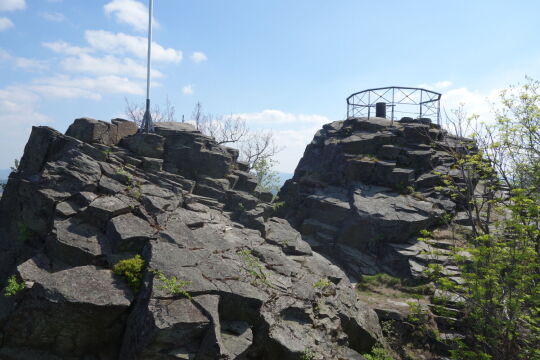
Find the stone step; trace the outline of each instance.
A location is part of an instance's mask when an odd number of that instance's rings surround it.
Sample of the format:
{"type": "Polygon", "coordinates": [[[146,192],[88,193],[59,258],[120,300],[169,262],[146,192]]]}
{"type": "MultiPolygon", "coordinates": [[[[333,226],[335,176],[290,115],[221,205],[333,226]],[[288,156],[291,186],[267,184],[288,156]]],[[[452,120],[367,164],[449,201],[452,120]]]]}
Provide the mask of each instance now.
{"type": "Polygon", "coordinates": [[[445,316],[453,318],[460,319],[464,316],[464,314],[462,310],[454,309],[455,308],[446,307],[442,305],[428,304],[429,307],[431,311],[434,315],[441,316],[445,316]]]}
{"type": "Polygon", "coordinates": [[[414,259],[421,263],[426,264],[446,264],[451,263],[453,259],[449,256],[443,255],[439,255],[423,253],[422,254],[418,254],[414,256],[414,259]]]}
{"type": "Polygon", "coordinates": [[[456,242],[455,240],[447,239],[443,239],[439,240],[435,239],[432,239],[425,242],[429,244],[429,245],[435,247],[439,249],[449,250],[455,247],[456,246],[456,242]]]}
{"type": "Polygon", "coordinates": [[[463,296],[443,290],[437,289],[430,299],[433,304],[444,305],[444,306],[456,309],[461,309],[465,300],[463,296]]]}
{"type": "Polygon", "coordinates": [[[444,341],[449,341],[464,340],[465,338],[465,336],[463,334],[450,332],[442,332],[438,335],[440,335],[440,338],[444,341]]]}
{"type": "Polygon", "coordinates": [[[208,197],[197,195],[192,194],[189,199],[193,202],[199,203],[207,206],[214,209],[223,210],[224,206],[225,205],[221,203],[215,199],[208,197]]]}

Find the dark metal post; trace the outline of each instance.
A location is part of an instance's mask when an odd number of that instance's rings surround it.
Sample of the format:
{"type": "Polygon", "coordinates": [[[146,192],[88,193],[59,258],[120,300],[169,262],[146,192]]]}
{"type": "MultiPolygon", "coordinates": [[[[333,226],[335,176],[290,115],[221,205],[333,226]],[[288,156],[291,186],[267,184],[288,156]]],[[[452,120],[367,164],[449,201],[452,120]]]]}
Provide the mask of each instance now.
{"type": "Polygon", "coordinates": [[[380,102],[376,103],[376,117],[386,118],[386,103],[384,102],[380,102]]]}
{"type": "Polygon", "coordinates": [[[368,120],[370,117],[371,109],[370,96],[370,92],[368,92],[368,120]]]}
{"type": "Polygon", "coordinates": [[[153,4],[153,0],[149,0],[149,14],[148,37],[148,43],[147,66],[147,90],[146,107],[141,128],[141,131],[148,133],[153,131],[154,129],[151,115],[150,104],[150,88],[151,66],[151,57],[152,35],[152,24],[153,4]]]}
{"type": "Polygon", "coordinates": [[[422,118],[423,109],[423,105],[422,100],[423,100],[422,96],[423,94],[423,90],[421,90],[420,93],[420,114],[419,118],[422,118]]]}

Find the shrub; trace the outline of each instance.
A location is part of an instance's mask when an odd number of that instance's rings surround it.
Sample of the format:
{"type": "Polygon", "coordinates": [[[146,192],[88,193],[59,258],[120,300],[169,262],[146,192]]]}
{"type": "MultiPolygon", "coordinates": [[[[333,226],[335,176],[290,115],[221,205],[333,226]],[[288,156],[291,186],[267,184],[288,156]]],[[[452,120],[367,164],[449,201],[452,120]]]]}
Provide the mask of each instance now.
{"type": "Polygon", "coordinates": [[[326,278],[322,278],[313,284],[313,286],[314,288],[323,290],[330,286],[331,286],[332,283],[326,278]]]}
{"type": "Polygon", "coordinates": [[[257,257],[252,254],[250,250],[246,249],[236,252],[240,257],[244,263],[244,269],[250,274],[253,279],[253,282],[256,283],[259,281],[267,285],[269,285],[267,280],[267,276],[263,269],[264,269],[263,265],[260,262],[257,257]]]}
{"type": "Polygon", "coordinates": [[[302,354],[300,358],[300,360],[313,360],[315,358],[315,354],[311,351],[312,350],[306,349],[302,354]]]}
{"type": "Polygon", "coordinates": [[[191,281],[181,281],[176,278],[176,276],[172,276],[169,278],[165,276],[162,272],[158,270],[152,269],[151,271],[157,276],[157,280],[162,284],[157,286],[157,288],[168,292],[172,295],[181,295],[191,300],[192,298],[190,294],[183,288],[191,283],[191,281]]]}
{"type": "Polygon", "coordinates": [[[23,281],[19,283],[16,276],[12,275],[13,276],[9,277],[7,285],[4,290],[4,295],[7,297],[16,295],[18,293],[26,288],[26,285],[24,281],[23,281]]]}
{"type": "Polygon", "coordinates": [[[122,260],[115,264],[113,268],[114,274],[124,277],[128,284],[134,291],[138,291],[140,287],[142,279],[142,274],[145,263],[139,254],[134,257],[129,259],[122,260]]]}
{"type": "Polygon", "coordinates": [[[389,354],[387,350],[380,346],[377,346],[372,349],[370,353],[362,355],[368,360],[393,360],[393,357],[389,354]]]}

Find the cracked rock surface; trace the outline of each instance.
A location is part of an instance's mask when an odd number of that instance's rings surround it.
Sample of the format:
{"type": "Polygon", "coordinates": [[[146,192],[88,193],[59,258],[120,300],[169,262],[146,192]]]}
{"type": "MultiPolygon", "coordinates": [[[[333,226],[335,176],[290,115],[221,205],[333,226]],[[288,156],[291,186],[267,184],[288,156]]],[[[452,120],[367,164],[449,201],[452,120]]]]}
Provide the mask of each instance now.
{"type": "MultiPolygon", "coordinates": [[[[0,296],[0,359],[83,359],[88,360],[131,359],[301,359],[306,353],[315,354],[314,359],[359,359],[382,339],[377,315],[358,299],[355,291],[344,272],[314,250],[287,221],[274,216],[270,200],[271,194],[259,192],[246,164],[238,161],[238,151],[219,145],[187,124],[159,123],[154,134],[138,134],[130,124],[117,119],[111,124],[90,119],[78,119],[65,135],[46,127],[34,127],[18,171],[12,174],[0,202],[0,284],[4,288],[12,275],[25,287],[12,296],[0,296]],[[130,288],[124,278],[113,273],[114,264],[139,254],[145,262],[140,289],[130,288]]],[[[327,207],[345,207],[337,194],[327,207]]]]}

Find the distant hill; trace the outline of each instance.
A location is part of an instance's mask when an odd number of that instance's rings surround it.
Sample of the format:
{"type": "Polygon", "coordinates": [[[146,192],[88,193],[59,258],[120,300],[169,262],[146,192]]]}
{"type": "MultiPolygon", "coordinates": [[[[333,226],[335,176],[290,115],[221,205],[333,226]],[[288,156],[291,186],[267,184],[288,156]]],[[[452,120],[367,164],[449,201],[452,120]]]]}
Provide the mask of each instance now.
{"type": "Polygon", "coordinates": [[[280,185],[280,187],[284,185],[285,181],[292,178],[294,174],[290,173],[284,173],[278,172],[277,174],[279,178],[280,182],[279,187],[280,185]]]}

